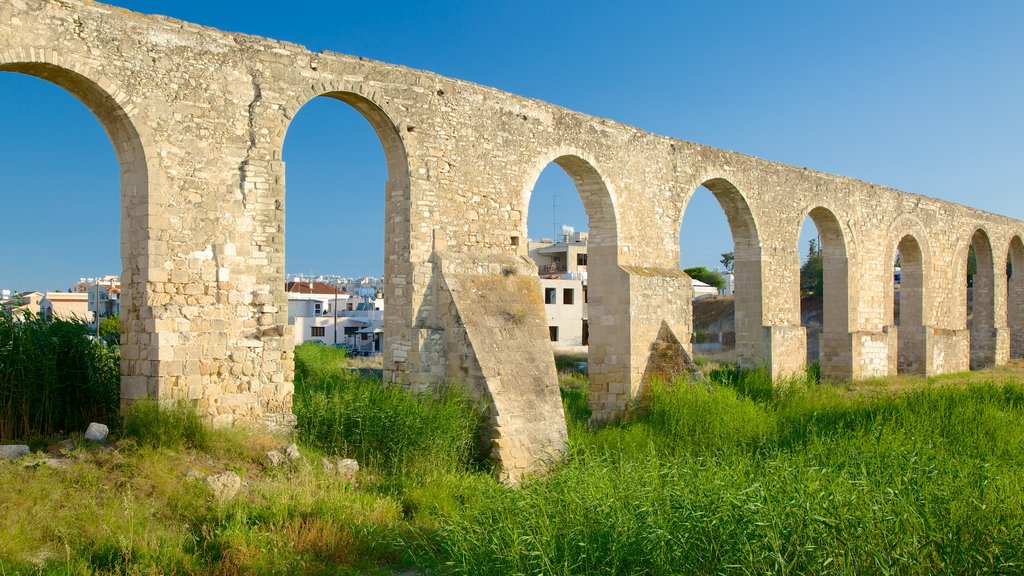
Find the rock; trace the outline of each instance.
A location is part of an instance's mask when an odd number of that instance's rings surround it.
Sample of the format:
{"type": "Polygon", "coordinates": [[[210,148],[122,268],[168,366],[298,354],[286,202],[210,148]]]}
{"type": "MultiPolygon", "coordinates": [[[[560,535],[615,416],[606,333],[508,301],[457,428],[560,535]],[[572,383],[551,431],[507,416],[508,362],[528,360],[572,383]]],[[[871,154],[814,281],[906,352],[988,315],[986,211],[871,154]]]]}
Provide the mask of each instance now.
{"type": "Polygon", "coordinates": [[[266,453],[268,464],[271,468],[298,462],[302,460],[302,456],[296,444],[292,444],[277,448],[266,453]]]}
{"type": "Polygon", "coordinates": [[[85,440],[97,442],[103,442],[107,437],[109,430],[107,426],[99,423],[94,422],[89,424],[85,433],[85,440]]]}
{"type": "Polygon", "coordinates": [[[230,471],[226,471],[221,473],[206,477],[205,482],[213,494],[216,500],[222,502],[227,501],[235,497],[241,489],[242,482],[240,477],[235,473],[230,471]]]}
{"type": "Polygon", "coordinates": [[[325,473],[338,476],[346,480],[350,481],[354,480],[356,474],[359,470],[359,464],[355,459],[347,458],[342,459],[338,458],[325,458],[323,461],[323,468],[325,473]]]}
{"type": "Polygon", "coordinates": [[[284,465],[288,462],[287,457],[279,450],[275,449],[267,452],[266,455],[269,467],[276,467],[284,465]]]}
{"type": "Polygon", "coordinates": [[[47,453],[58,456],[63,456],[73,451],[76,447],[73,441],[69,439],[65,439],[50,445],[46,449],[47,453]]]}
{"type": "Polygon", "coordinates": [[[291,444],[284,448],[284,454],[290,462],[295,462],[299,461],[303,458],[300,453],[296,444],[291,444]]]}
{"type": "Polygon", "coordinates": [[[29,446],[25,445],[0,445],[0,459],[15,459],[31,452],[29,446]]]}

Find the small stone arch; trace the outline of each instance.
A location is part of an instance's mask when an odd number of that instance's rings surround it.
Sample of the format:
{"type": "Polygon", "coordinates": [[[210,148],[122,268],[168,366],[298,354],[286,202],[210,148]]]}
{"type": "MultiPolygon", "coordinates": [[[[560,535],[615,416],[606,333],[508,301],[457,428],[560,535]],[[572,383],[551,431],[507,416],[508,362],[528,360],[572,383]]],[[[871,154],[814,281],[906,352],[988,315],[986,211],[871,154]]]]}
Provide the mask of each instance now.
{"type": "Polygon", "coordinates": [[[957,258],[959,265],[954,268],[954,282],[958,281],[966,303],[964,313],[967,320],[970,344],[969,348],[970,366],[972,370],[995,365],[996,355],[995,301],[995,274],[994,259],[990,235],[983,225],[972,230],[968,241],[960,247],[957,258]],[[975,256],[976,272],[968,285],[956,271],[965,271],[968,266],[969,253],[972,247],[975,256]]]}
{"type": "MultiPolygon", "coordinates": [[[[824,301],[819,360],[822,377],[837,379],[851,378],[853,374],[852,342],[850,338],[851,315],[850,298],[851,288],[849,280],[851,246],[851,236],[832,209],[821,205],[808,206],[803,212],[796,228],[796,243],[799,244],[799,232],[805,217],[810,217],[819,233],[823,265],[824,301]]],[[[796,246],[798,255],[800,246],[796,246]]]]}
{"type": "Polygon", "coordinates": [[[1010,358],[1024,358],[1024,243],[1020,234],[1016,234],[1010,239],[1007,256],[1011,270],[1007,283],[1007,302],[1006,306],[1007,320],[1007,325],[1010,335],[1010,358]]]}
{"type": "MultiPolygon", "coordinates": [[[[583,204],[589,220],[590,238],[590,246],[599,251],[614,264],[618,264],[618,220],[614,189],[596,168],[597,164],[593,157],[579,149],[564,147],[547,152],[535,162],[528,173],[521,194],[521,218],[520,229],[522,238],[528,238],[527,229],[530,201],[540,175],[546,167],[553,163],[557,165],[569,175],[583,204]]],[[[591,254],[587,257],[593,259],[595,255],[591,254]]]]}
{"type": "Polygon", "coordinates": [[[26,48],[19,51],[0,54],[0,71],[23,74],[47,81],[68,91],[91,111],[106,132],[114,149],[120,169],[120,235],[122,272],[121,317],[121,406],[134,400],[157,397],[161,394],[155,377],[158,358],[152,357],[147,319],[153,318],[146,303],[149,282],[156,267],[150,265],[148,249],[151,241],[166,241],[166,232],[153,226],[149,217],[159,212],[159,187],[153,187],[150,178],[151,171],[146,151],[151,140],[144,124],[134,121],[134,105],[114,82],[50,49],[26,48]]]}
{"type": "Polygon", "coordinates": [[[680,206],[675,231],[680,231],[687,206],[696,188],[702,186],[710,191],[725,214],[733,238],[734,248],[733,270],[735,291],[734,302],[734,322],[738,360],[742,366],[755,366],[767,363],[763,317],[761,243],[756,223],[747,198],[731,180],[717,175],[710,175],[691,191],[685,202],[680,206]]]}
{"type": "Polygon", "coordinates": [[[896,242],[892,243],[886,259],[887,284],[890,288],[886,293],[894,296],[886,298],[888,324],[896,328],[896,373],[928,373],[927,336],[928,326],[926,322],[927,292],[926,261],[925,250],[915,234],[909,232],[899,237],[896,242]],[[897,251],[901,258],[901,279],[899,289],[900,305],[897,319],[894,302],[896,293],[892,267],[897,251]]]}

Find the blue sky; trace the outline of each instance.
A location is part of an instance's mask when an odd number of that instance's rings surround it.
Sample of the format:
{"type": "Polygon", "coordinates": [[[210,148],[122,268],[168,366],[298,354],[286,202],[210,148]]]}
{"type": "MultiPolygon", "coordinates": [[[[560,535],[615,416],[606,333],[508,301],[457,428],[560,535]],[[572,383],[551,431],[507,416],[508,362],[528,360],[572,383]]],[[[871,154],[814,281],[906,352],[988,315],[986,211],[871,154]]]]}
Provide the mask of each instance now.
{"type": "MultiPolygon", "coordinates": [[[[297,42],[315,50],[332,50],[420,68],[494,87],[663,134],[778,161],[853,177],[1024,219],[1024,203],[1019,176],[1024,154],[1024,30],[1024,3],[1016,2],[605,2],[518,1],[345,3],[308,2],[121,1],[113,3],[134,10],[163,14],[211,26],[297,42]]],[[[111,146],[95,118],[73,98],[42,80],[0,72],[0,246],[0,289],[65,289],[79,277],[119,272],[118,171],[111,146]]],[[[386,176],[380,144],[358,113],[335,101],[314,101],[299,112],[287,135],[287,266],[290,273],[380,274],[383,267],[383,187],[386,176]],[[347,222],[365,221],[357,251],[321,249],[328,233],[317,225],[325,212],[347,222]]],[[[684,219],[681,243],[684,264],[713,266],[732,243],[725,220],[709,193],[697,194],[684,219]]],[[[542,174],[530,208],[530,236],[550,235],[552,195],[557,195],[555,221],[586,229],[586,216],[568,178],[555,166],[542,174]]]]}

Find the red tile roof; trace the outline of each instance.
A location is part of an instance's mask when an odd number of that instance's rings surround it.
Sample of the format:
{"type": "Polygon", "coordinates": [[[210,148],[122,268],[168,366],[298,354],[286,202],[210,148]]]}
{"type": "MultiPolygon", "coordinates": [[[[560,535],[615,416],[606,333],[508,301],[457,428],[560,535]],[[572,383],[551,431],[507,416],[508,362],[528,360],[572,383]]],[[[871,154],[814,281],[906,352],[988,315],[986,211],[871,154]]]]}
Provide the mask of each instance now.
{"type": "Polygon", "coordinates": [[[288,282],[286,285],[286,291],[291,293],[304,294],[323,294],[332,295],[337,294],[339,295],[347,293],[342,290],[337,289],[331,285],[321,282],[316,282],[303,281],[299,282],[288,282]]]}

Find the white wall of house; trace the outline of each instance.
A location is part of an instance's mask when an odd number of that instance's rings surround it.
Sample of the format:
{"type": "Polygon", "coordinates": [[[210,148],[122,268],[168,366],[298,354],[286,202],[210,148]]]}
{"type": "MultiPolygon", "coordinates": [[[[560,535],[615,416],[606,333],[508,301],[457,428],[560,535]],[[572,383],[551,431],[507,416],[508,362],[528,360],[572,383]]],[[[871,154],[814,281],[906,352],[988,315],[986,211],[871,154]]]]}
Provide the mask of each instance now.
{"type": "Polygon", "coordinates": [[[553,345],[557,348],[574,347],[585,345],[584,322],[588,319],[585,290],[585,284],[580,280],[542,278],[540,281],[549,331],[553,345]]]}

